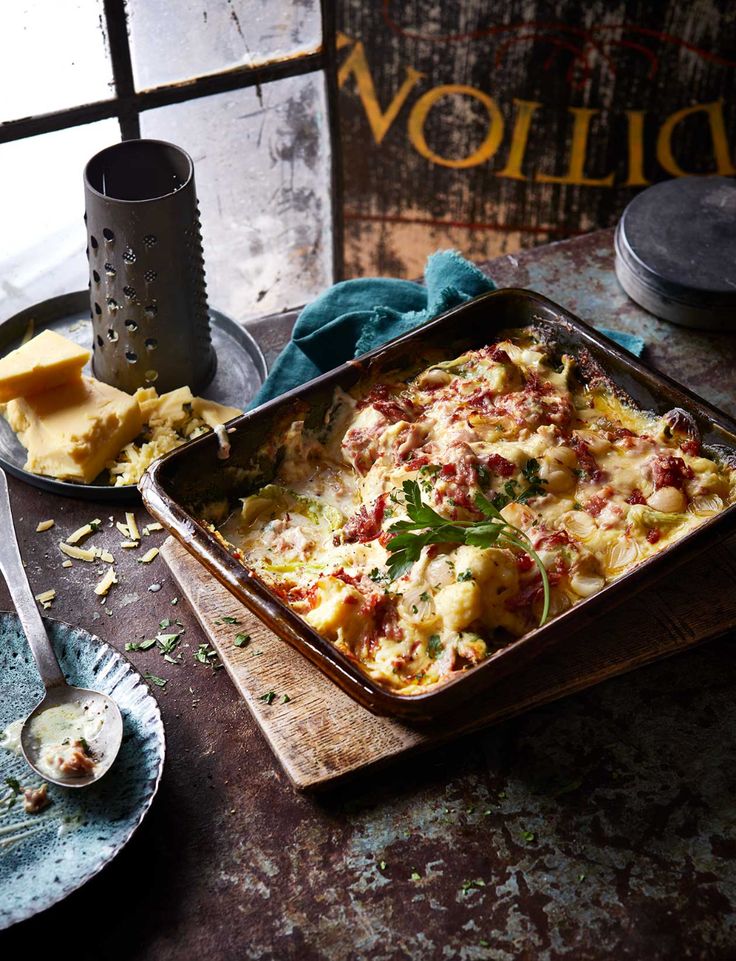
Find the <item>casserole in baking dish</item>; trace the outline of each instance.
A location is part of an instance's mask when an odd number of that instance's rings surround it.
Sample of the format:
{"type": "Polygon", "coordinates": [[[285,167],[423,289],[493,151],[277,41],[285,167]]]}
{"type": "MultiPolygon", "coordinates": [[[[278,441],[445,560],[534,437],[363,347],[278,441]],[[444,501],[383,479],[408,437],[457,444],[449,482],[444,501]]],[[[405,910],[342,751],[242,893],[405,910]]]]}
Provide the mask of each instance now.
{"type": "Polygon", "coordinates": [[[425,719],[454,706],[588,620],[730,528],[733,520],[735,427],[729,419],[643,365],[549,301],[523,290],[490,293],[236,421],[228,461],[218,460],[213,439],[196,441],[158,463],[141,485],[147,507],[237,595],[283,637],[299,647],[351,693],[374,710],[425,719]]]}

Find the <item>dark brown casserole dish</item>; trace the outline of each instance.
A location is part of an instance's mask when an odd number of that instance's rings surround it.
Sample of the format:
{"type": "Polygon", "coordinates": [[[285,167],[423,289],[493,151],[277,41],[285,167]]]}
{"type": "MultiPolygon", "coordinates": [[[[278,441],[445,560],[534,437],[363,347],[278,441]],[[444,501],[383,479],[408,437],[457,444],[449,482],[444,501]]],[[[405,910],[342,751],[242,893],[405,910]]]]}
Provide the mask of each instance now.
{"type": "MultiPolygon", "coordinates": [[[[456,707],[552,645],[563,643],[566,637],[732,530],[735,513],[733,498],[724,494],[719,509],[699,511],[695,528],[692,507],[709,498],[685,496],[683,477],[693,477],[691,464],[715,477],[715,460],[729,479],[736,460],[736,422],[663,375],[654,372],[562,308],[532,292],[508,289],[490,293],[451,311],[423,327],[239,418],[231,424],[230,455],[226,460],[218,458],[218,439],[213,435],[201,437],[166,456],[152,467],[140,484],[146,506],[215,577],[280,636],[301,651],[352,696],[374,712],[425,721],[456,707]],[[494,363],[493,375],[520,371],[524,391],[535,390],[535,410],[553,411],[533,439],[541,445],[558,433],[560,403],[550,404],[551,383],[542,385],[538,374],[523,365],[529,361],[511,361],[506,351],[488,347],[510,332],[523,339],[531,326],[537,341],[550,343],[550,356],[559,367],[548,366],[550,382],[561,377],[569,354],[575,358],[575,382],[592,396],[600,387],[609,399],[621,398],[626,410],[631,399],[641,410],[653,412],[668,439],[654,466],[642,468],[642,488],[649,484],[648,500],[629,477],[625,512],[630,510],[625,536],[606,531],[606,511],[621,510],[608,503],[607,487],[601,490],[596,463],[582,429],[573,432],[575,454],[567,447],[555,446],[555,456],[567,452],[576,468],[552,464],[580,479],[576,489],[597,492],[584,503],[577,503],[575,492],[554,497],[555,475],[542,467],[542,492],[536,502],[529,487],[512,504],[502,490],[518,493],[521,488],[500,476],[486,492],[496,503],[529,513],[527,505],[564,503],[566,512],[552,533],[539,512],[530,522],[533,541],[517,527],[509,529],[542,553],[546,542],[563,545],[549,570],[553,603],[563,597],[562,583],[574,600],[571,608],[557,603],[555,617],[536,627],[529,612],[534,612],[538,624],[541,593],[530,580],[536,575],[520,541],[503,544],[508,558],[519,561],[520,578],[514,589],[531,599],[525,620],[513,620],[502,641],[484,634],[481,607],[467,616],[473,620],[467,630],[452,608],[445,622],[439,611],[447,609],[447,594],[463,595],[460,606],[483,593],[475,582],[480,576],[464,570],[456,578],[473,584],[437,585],[436,608],[430,609],[428,624],[440,623],[454,634],[430,634],[429,669],[410,673],[402,665],[401,685],[388,686],[376,665],[354,655],[339,632],[336,644],[313,627],[326,622],[310,617],[283,588],[278,577],[248,560],[252,570],[247,569],[203,518],[212,519],[212,505],[218,503],[221,516],[238,509],[239,501],[262,490],[283,490],[272,483],[280,466],[291,424],[303,419],[305,432],[319,434],[323,429],[337,389],[361,396],[377,382],[399,383],[406,371],[417,371],[418,358],[465,358],[465,368],[450,367],[466,380],[458,386],[468,394],[467,380],[475,375],[472,363],[482,357],[484,377],[494,363]],[[583,544],[585,531],[576,542],[563,527],[575,532],[588,517],[603,517],[591,523],[605,549],[621,551],[616,541],[639,538],[644,549],[632,569],[620,567],[612,583],[606,577],[589,597],[588,585],[599,576],[600,564],[583,544]],[[453,662],[446,675],[438,679],[432,672],[437,651],[452,647],[453,662]],[[665,535],[655,554],[647,553],[660,538],[660,529],[665,535]],[[580,573],[582,555],[593,565],[580,573]],[[657,524],[651,522],[652,510],[660,511],[657,524]],[[668,532],[680,522],[678,537],[668,532]],[[640,526],[628,538],[634,519],[640,526]]],[[[452,524],[471,525],[475,504],[452,499],[442,502],[447,486],[443,481],[434,488],[426,481],[423,488],[452,524]]],[[[615,444],[636,454],[636,444],[655,444],[655,437],[617,427],[615,444]]],[[[353,603],[360,602],[360,580],[341,571],[335,576],[352,585],[353,603]]],[[[506,458],[493,455],[501,475],[510,476],[513,464],[506,458]]],[[[401,470],[416,470],[429,459],[412,456],[401,470]]],[[[433,467],[439,478],[448,456],[444,450],[433,467]]],[[[391,547],[390,522],[385,522],[382,543],[391,547]]],[[[529,466],[537,461],[518,462],[524,478],[530,478],[529,466]]],[[[400,513],[404,506],[401,491],[392,501],[400,513]]],[[[423,629],[408,615],[407,630],[423,629]]],[[[384,592],[400,598],[404,595],[392,586],[384,592]]],[[[333,543],[351,539],[338,530],[333,543]]],[[[710,490],[689,484],[690,494],[710,490]]],[[[416,640],[417,659],[427,650],[416,640]]],[[[516,348],[513,336],[506,343],[511,354],[516,348]]],[[[329,577],[320,581],[320,591],[329,587],[329,577]]],[[[357,476],[370,469],[357,464],[357,476]]],[[[521,433],[528,448],[529,429],[521,433]]],[[[370,396],[358,401],[358,409],[369,401],[370,396]]],[[[446,544],[429,548],[447,552],[446,544]]],[[[477,548],[463,547],[464,557],[477,548]]],[[[435,359],[430,370],[439,369],[435,359]]]]}

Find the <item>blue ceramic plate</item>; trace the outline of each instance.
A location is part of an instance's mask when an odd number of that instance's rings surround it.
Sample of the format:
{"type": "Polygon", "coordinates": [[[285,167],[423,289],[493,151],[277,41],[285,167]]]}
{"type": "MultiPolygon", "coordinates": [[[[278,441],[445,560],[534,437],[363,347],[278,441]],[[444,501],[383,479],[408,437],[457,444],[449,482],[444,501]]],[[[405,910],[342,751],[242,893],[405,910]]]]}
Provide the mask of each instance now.
{"type": "MultiPolygon", "coordinates": [[[[36,814],[25,814],[21,796],[11,804],[13,791],[5,779],[16,779],[24,787],[38,786],[41,782],[22,757],[0,748],[0,930],[51,906],[85,883],[117,854],[135,831],[151,804],[161,776],[165,747],[163,724],[157,703],[139,674],[122,655],[85,630],[45,618],[49,634],[66,677],[72,684],[101,691],[111,696],[121,709],[124,728],[123,741],[119,756],[108,773],[96,785],[76,791],[49,785],[50,806],[36,814]]],[[[44,693],[32,657],[16,615],[0,611],[0,729],[30,712],[44,693]]]]}

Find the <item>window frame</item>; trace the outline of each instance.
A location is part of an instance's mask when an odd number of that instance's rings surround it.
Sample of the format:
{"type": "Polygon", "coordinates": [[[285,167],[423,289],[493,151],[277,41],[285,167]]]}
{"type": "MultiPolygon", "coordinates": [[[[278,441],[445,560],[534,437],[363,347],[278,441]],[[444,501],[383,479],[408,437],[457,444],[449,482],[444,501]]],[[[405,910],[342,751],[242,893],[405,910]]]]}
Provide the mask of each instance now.
{"type": "Polygon", "coordinates": [[[252,66],[242,66],[157,87],[136,90],[133,75],[125,0],[103,0],[104,18],[112,70],[114,95],[108,99],[0,123],[0,144],[11,142],[111,118],[118,119],[122,140],[140,139],[140,114],[145,110],[190,101],[215,94],[267,84],[281,79],[322,72],[325,80],[330,158],[330,184],[333,282],[344,278],[343,220],[343,192],[339,127],[336,49],[335,5],[328,0],[320,0],[322,42],[315,51],[298,54],[252,66]]]}

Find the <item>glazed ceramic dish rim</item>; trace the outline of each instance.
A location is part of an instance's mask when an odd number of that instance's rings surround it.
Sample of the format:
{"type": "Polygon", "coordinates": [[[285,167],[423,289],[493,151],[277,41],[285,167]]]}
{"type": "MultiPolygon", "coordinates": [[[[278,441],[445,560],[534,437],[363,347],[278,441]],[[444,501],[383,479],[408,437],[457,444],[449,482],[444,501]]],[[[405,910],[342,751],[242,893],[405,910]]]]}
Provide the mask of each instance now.
{"type": "MultiPolygon", "coordinates": [[[[80,625],[73,625],[63,620],[44,616],[43,621],[56,625],[61,625],[73,632],[81,631],[94,641],[98,653],[127,666],[128,671],[138,677],[138,683],[145,688],[151,700],[155,718],[160,753],[155,777],[149,780],[150,791],[141,806],[139,814],[128,830],[120,839],[111,852],[106,855],[96,867],[84,876],[82,880],[62,888],[58,894],[31,911],[14,918],[6,926],[0,926],[0,932],[37,915],[60,902],[83,887],[108,866],[128,843],[139,827],[150,809],[158,791],[163,773],[166,755],[166,735],[160,706],[149,685],[133,663],[121,652],[88,629],[80,625]]],[[[8,615],[18,621],[16,611],[0,610],[0,617],[8,615]]],[[[22,635],[22,629],[19,624],[19,629],[22,635]]]]}
{"type": "MultiPolygon", "coordinates": [[[[427,692],[414,695],[398,695],[374,681],[327,640],[319,635],[260,580],[237,561],[206,527],[167,491],[167,476],[182,458],[199,456],[200,463],[212,463],[216,454],[204,455],[208,444],[213,451],[216,439],[206,435],[190,442],[155,462],[140,483],[145,507],[226,587],[280,637],[302,652],[352,697],[376,713],[421,721],[432,720],[487,688],[569,634],[592,623],[594,619],[736,528],[736,504],[731,505],[664,550],[655,554],[589,598],[584,599],[543,626],[525,634],[494,653],[478,665],[427,692]]],[[[730,437],[730,447],[736,454],[736,421],[686,388],[649,367],[565,309],[535,292],[513,288],[504,288],[480,296],[446,312],[434,320],[247,413],[230,424],[235,431],[245,431],[259,421],[268,421],[285,407],[361,372],[368,376],[375,367],[389,369],[391,356],[399,356],[406,346],[447,330],[447,342],[478,339],[474,332],[462,333],[462,315],[486,304],[491,312],[495,302],[522,300],[539,314],[518,319],[519,329],[536,323],[559,329],[577,340],[577,350],[593,347],[593,356],[602,354],[613,360],[659,400],[697,412],[699,417],[730,437]]],[[[495,329],[513,329],[514,323],[504,323],[495,329]]],[[[602,361],[605,373],[615,379],[602,361]]]]}

